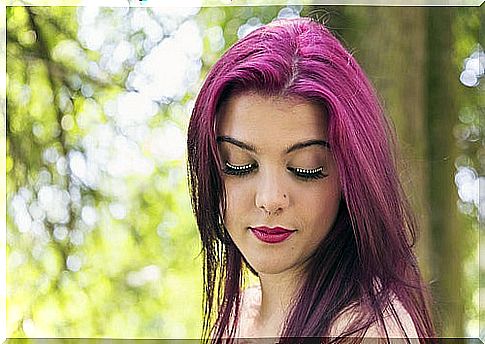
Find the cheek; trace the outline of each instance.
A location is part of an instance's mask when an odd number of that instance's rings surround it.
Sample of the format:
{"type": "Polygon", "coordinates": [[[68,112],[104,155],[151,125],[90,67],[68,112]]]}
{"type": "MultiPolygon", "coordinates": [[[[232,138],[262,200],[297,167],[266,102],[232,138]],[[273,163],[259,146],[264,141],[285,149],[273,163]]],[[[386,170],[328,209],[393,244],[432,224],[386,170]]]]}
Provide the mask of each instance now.
{"type": "Polygon", "coordinates": [[[226,210],[225,214],[224,221],[228,230],[231,230],[237,226],[238,219],[244,219],[251,210],[251,198],[250,191],[251,187],[246,183],[229,178],[225,181],[226,197],[226,210]]]}
{"type": "Polygon", "coordinates": [[[306,205],[303,209],[307,215],[306,217],[312,220],[314,226],[321,229],[322,231],[327,232],[333,224],[337,215],[341,198],[339,184],[331,183],[333,184],[323,186],[317,190],[314,189],[305,194],[301,194],[300,199],[306,205]]]}

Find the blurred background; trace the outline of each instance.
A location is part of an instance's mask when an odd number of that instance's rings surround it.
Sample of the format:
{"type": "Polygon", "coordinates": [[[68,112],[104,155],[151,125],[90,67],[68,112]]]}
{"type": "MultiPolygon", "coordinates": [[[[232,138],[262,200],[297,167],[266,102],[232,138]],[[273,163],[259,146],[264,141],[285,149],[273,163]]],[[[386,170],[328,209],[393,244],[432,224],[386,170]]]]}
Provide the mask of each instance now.
{"type": "Polygon", "coordinates": [[[325,22],[359,61],[378,90],[383,103],[396,128],[400,145],[401,177],[418,217],[421,230],[417,250],[424,277],[431,287],[439,335],[445,337],[485,337],[484,325],[479,323],[479,314],[485,315],[485,289],[480,290],[479,276],[485,272],[485,251],[480,252],[479,240],[484,238],[485,204],[478,184],[483,181],[485,162],[483,119],[485,108],[484,49],[484,8],[323,6],[196,7],[190,8],[7,7],[7,337],[199,338],[201,330],[202,310],[201,248],[187,190],[185,138],[188,121],[197,91],[209,68],[230,45],[257,27],[278,18],[309,16],[325,22]]]}

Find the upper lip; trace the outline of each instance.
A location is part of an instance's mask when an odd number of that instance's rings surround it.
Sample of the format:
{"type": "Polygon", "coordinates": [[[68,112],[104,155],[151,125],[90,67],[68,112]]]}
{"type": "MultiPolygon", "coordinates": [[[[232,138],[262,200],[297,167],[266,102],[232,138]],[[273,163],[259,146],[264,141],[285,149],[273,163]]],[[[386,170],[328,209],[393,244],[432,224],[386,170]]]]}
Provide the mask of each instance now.
{"type": "Polygon", "coordinates": [[[251,229],[263,232],[269,234],[281,234],[295,231],[296,230],[292,230],[282,227],[279,226],[275,227],[260,226],[256,227],[251,227],[251,229]]]}

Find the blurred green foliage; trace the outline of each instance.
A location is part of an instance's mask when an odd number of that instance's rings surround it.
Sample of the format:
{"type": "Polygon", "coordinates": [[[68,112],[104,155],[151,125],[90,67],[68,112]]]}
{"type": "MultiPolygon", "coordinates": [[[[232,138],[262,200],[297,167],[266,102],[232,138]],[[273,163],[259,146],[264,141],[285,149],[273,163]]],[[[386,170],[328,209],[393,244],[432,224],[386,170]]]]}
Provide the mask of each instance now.
{"type": "MultiPolygon", "coordinates": [[[[133,337],[197,337],[200,323],[200,268],[198,236],[191,214],[183,159],[166,161],[157,165],[153,173],[146,176],[129,175],[124,178],[110,178],[106,172],[99,172],[98,178],[112,184],[110,188],[123,188],[122,196],[115,196],[72,175],[69,164],[71,152],[87,153],[82,141],[93,128],[111,121],[102,110],[103,104],[121,92],[127,69],[104,79],[89,74],[85,66],[87,61],[96,61],[99,54],[82,47],[77,38],[77,9],[73,7],[10,7],[7,12],[8,28],[8,201],[10,208],[8,219],[8,332],[10,336],[133,337]],[[38,194],[47,187],[56,189],[68,200],[59,206],[51,196],[41,205],[38,194]],[[49,207],[66,206],[67,218],[49,218],[49,207]],[[30,214],[30,223],[19,232],[17,223],[30,214]],[[82,211],[94,213],[95,221],[83,221],[82,211]],[[122,214],[113,217],[113,205],[122,209],[122,214]],[[20,212],[21,206],[29,208],[27,213],[20,212]],[[61,47],[69,48],[61,54],[61,47]],[[20,204],[16,209],[11,203],[20,204]]],[[[184,123],[188,115],[176,119],[168,106],[160,109],[154,117],[160,126],[167,122],[184,123]]]]}

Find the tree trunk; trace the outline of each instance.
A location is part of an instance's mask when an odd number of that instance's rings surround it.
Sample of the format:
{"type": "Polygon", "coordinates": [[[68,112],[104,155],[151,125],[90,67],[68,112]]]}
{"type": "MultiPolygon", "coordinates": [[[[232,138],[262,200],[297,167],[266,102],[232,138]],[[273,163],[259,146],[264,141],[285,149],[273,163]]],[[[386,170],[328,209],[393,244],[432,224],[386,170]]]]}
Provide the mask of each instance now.
{"type": "Polygon", "coordinates": [[[447,8],[428,8],[428,25],[427,100],[429,151],[429,171],[428,175],[429,185],[429,197],[431,204],[431,214],[432,250],[434,254],[432,258],[433,275],[437,282],[433,287],[435,301],[439,306],[439,317],[441,321],[441,336],[463,336],[464,308],[461,292],[463,285],[463,271],[462,267],[463,255],[463,240],[460,229],[456,203],[457,199],[456,190],[454,183],[454,159],[456,155],[455,139],[452,134],[458,112],[456,98],[458,83],[458,72],[453,65],[453,39],[452,35],[453,17],[453,9],[447,8]]]}

